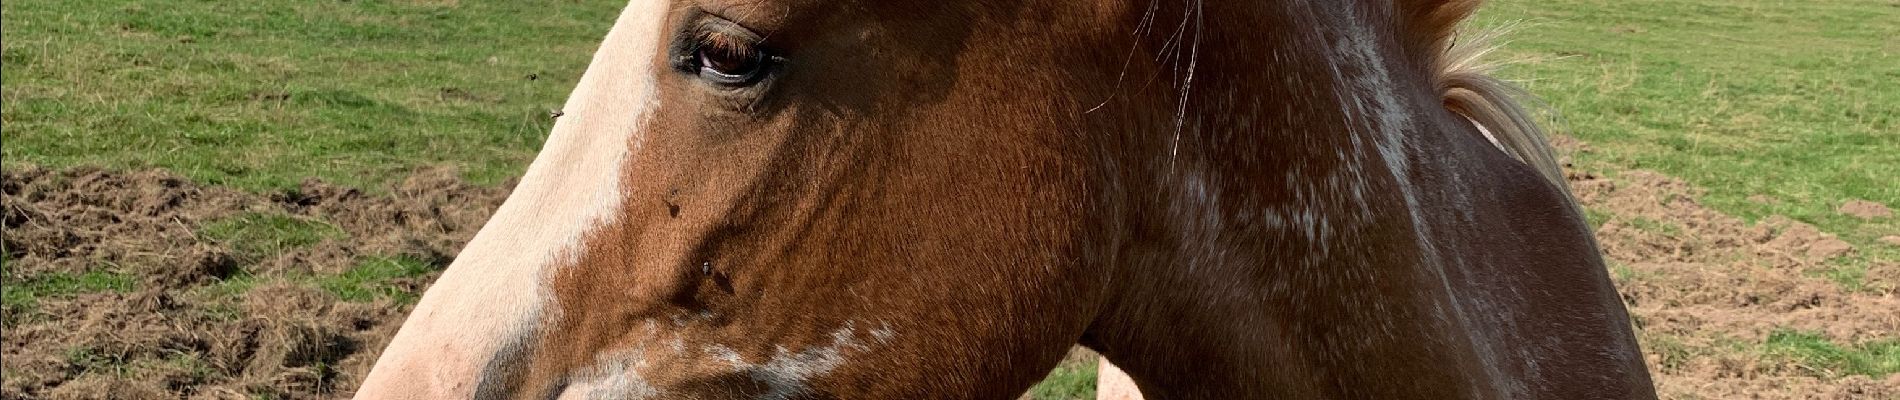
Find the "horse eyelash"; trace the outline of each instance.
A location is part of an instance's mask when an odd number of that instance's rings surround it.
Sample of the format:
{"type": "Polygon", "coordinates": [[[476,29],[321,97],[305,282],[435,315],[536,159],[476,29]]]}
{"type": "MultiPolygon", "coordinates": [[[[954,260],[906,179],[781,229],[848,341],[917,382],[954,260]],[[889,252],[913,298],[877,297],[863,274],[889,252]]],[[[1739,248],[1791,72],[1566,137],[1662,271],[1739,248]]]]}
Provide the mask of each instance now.
{"type": "Polygon", "coordinates": [[[779,62],[785,60],[765,50],[763,45],[755,39],[734,34],[718,32],[712,28],[702,28],[676,44],[677,53],[674,57],[675,64],[685,68],[701,52],[711,48],[715,50],[725,52],[743,52],[761,56],[764,61],[771,62],[779,62]]]}
{"type": "Polygon", "coordinates": [[[711,32],[705,32],[698,36],[695,42],[694,48],[695,52],[701,52],[709,50],[723,52],[733,55],[740,53],[760,53],[759,45],[755,43],[735,43],[734,38],[726,38],[720,36],[730,36],[711,32]]]}

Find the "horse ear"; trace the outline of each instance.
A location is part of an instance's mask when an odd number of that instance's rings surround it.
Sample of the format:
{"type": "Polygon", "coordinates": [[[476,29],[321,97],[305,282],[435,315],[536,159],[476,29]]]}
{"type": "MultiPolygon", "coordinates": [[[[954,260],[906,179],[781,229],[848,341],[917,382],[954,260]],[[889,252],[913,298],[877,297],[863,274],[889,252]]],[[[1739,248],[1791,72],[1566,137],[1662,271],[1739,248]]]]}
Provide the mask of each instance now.
{"type": "Polygon", "coordinates": [[[1455,33],[1459,24],[1471,15],[1484,2],[1480,0],[1398,0],[1396,3],[1401,35],[1407,47],[1405,52],[1426,59],[1435,59],[1447,50],[1448,42],[1455,33]]]}

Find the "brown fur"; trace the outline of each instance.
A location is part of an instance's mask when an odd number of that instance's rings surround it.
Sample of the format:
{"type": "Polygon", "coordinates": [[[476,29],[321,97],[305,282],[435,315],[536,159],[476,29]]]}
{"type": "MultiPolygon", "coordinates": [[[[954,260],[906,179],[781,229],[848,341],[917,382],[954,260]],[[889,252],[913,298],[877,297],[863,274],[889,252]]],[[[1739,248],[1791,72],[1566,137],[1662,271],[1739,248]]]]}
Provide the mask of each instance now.
{"type": "Polygon", "coordinates": [[[1440,66],[1450,47],[1450,43],[1458,33],[1458,27],[1483,4],[1484,0],[1397,0],[1396,5],[1399,24],[1405,44],[1405,50],[1413,59],[1430,61],[1427,65],[1440,66]]]}
{"type": "Polygon", "coordinates": [[[752,29],[789,60],[783,73],[760,88],[720,91],[688,74],[661,69],[658,103],[635,164],[624,166],[622,216],[586,239],[584,250],[549,276],[555,310],[500,376],[481,377],[494,397],[552,397],[613,359],[640,359],[642,381],[668,396],[754,399],[774,392],[772,371],[734,367],[850,339],[835,368],[802,380],[790,398],[1008,398],[1028,387],[1077,341],[1115,361],[1153,398],[1653,398],[1624,310],[1570,198],[1512,155],[1490,145],[1458,111],[1484,124],[1504,120],[1482,106],[1509,106],[1479,75],[1441,74],[1443,43],[1477,1],[1401,2],[1397,6],[1279,2],[783,2],[675,4],[667,32],[710,12],[752,29]]]}

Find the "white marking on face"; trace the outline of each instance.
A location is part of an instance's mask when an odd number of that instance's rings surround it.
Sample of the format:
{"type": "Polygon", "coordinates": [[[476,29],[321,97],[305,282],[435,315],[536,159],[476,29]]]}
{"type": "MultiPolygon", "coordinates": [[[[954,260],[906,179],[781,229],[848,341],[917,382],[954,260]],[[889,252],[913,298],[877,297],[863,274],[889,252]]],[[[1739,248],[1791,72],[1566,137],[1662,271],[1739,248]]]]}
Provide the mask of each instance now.
{"type": "Polygon", "coordinates": [[[577,399],[598,400],[622,399],[633,400],[655,398],[665,393],[652,385],[642,376],[642,371],[648,368],[648,362],[642,350],[636,348],[601,357],[597,365],[576,375],[570,380],[570,384],[558,398],[560,400],[577,399]]]}
{"type": "Polygon", "coordinates": [[[654,366],[654,361],[684,357],[685,344],[683,338],[661,329],[660,324],[652,319],[645,319],[638,329],[629,333],[637,333],[636,342],[625,349],[596,355],[593,366],[581,370],[567,378],[567,383],[557,399],[629,399],[634,400],[660,397],[668,394],[645,377],[654,366]],[[648,347],[657,343],[665,343],[660,347],[648,347]]]}
{"type": "Polygon", "coordinates": [[[560,317],[546,307],[551,297],[545,283],[556,267],[572,262],[584,237],[598,227],[613,223],[621,208],[623,169],[642,145],[640,131],[655,98],[653,65],[658,55],[666,1],[635,0],[624,10],[569,99],[546,144],[511,195],[425,295],[385,351],[357,394],[358,398],[473,398],[485,371],[500,358],[518,350],[541,321],[560,317]]]}
{"type": "MultiPolygon", "coordinates": [[[[792,352],[782,346],[776,347],[774,355],[761,365],[746,361],[744,357],[728,347],[721,345],[706,345],[704,352],[712,358],[729,366],[734,372],[743,373],[756,382],[764,384],[770,390],[757,398],[766,400],[789,399],[804,393],[808,388],[809,380],[827,373],[844,364],[848,353],[869,350],[868,346],[858,339],[854,323],[849,322],[831,333],[831,342],[823,346],[792,352]]],[[[886,323],[870,331],[870,336],[879,344],[888,342],[895,334],[886,323]]]]}
{"type": "MultiPolygon", "coordinates": [[[[867,346],[858,340],[854,323],[848,322],[830,334],[832,341],[827,345],[796,352],[792,352],[783,347],[777,347],[773,356],[762,364],[751,364],[735,353],[725,350],[721,358],[738,371],[744,372],[757,382],[765,384],[770,391],[759,396],[760,400],[771,400],[790,399],[806,391],[808,380],[832,371],[845,362],[847,353],[868,350],[867,346]]],[[[872,336],[881,343],[894,334],[885,326],[872,330],[872,336]]]]}
{"type": "Polygon", "coordinates": [[[868,331],[872,343],[862,341],[853,321],[829,333],[829,343],[797,351],[776,345],[773,355],[760,364],[752,362],[729,346],[715,343],[702,345],[697,352],[683,351],[685,339],[660,329],[659,324],[650,319],[630,349],[597,358],[594,365],[571,377],[560,399],[593,399],[597,398],[638,399],[671,396],[692,396],[685,393],[668,393],[644,378],[656,368],[679,368],[674,362],[694,363],[703,360],[715,362],[724,369],[698,370],[704,373],[728,373],[739,374],[766,387],[768,391],[758,395],[757,399],[791,399],[807,392],[810,380],[824,375],[845,364],[849,355],[869,350],[872,345],[888,343],[897,334],[886,323],[868,331]],[[667,343],[660,347],[648,347],[657,343],[667,343]]]}
{"type": "Polygon", "coordinates": [[[871,330],[870,333],[875,341],[880,344],[888,343],[891,339],[895,337],[895,332],[888,323],[880,323],[879,327],[871,330]]]}

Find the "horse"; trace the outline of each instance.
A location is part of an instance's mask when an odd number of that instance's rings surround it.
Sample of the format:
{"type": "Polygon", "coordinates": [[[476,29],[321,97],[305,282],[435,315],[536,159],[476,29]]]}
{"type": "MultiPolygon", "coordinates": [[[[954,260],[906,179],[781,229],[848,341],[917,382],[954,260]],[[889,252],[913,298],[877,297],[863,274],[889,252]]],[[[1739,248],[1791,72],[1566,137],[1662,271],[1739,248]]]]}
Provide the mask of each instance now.
{"type": "Polygon", "coordinates": [[[1075,344],[1098,351],[1148,398],[1653,398],[1655,394],[1627,313],[1542,133],[1506,85],[1478,68],[1455,34],[1480,3],[1472,0],[1182,1],[631,0],[601,43],[543,146],[508,199],[424,294],[354,395],[359,399],[462,398],[792,399],[1014,398],[1040,379],[1075,344]]]}

